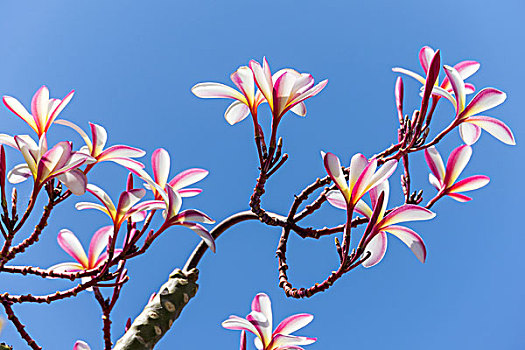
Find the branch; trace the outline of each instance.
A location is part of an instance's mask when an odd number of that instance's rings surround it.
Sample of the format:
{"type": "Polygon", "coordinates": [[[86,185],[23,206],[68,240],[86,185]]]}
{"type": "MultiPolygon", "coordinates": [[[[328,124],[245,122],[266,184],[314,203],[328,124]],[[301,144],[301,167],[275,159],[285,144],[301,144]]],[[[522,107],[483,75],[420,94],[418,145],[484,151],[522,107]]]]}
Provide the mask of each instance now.
{"type": "Polygon", "coordinates": [[[158,293],[148,303],[140,315],[136,318],[131,326],[121,339],[118,340],[113,350],[148,350],[153,349],[155,345],[166,333],[171,327],[173,323],[179,316],[182,310],[193,296],[194,297],[198,289],[197,281],[198,277],[198,269],[193,269],[188,272],[184,272],[179,269],[175,269],[170,275],[168,281],[160,288],[158,293]]]}

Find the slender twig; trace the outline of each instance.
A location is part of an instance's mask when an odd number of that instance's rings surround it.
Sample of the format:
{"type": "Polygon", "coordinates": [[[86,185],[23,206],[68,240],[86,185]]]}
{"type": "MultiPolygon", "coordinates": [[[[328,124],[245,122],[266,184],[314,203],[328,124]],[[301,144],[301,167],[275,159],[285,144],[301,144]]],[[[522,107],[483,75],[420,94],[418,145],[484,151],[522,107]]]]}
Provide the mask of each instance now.
{"type": "Polygon", "coordinates": [[[2,300],[1,302],[6,312],[8,320],[11,321],[21,336],[26,342],[31,349],[36,350],[40,350],[42,349],[30,335],[26,331],[24,326],[15,314],[11,306],[12,303],[2,300]]]}

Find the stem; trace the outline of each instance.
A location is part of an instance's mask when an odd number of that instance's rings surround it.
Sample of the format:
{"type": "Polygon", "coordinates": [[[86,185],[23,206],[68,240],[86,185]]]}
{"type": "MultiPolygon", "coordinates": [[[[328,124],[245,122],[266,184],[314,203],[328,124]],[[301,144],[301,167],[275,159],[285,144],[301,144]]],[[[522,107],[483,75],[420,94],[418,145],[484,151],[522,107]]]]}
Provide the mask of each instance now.
{"type": "Polygon", "coordinates": [[[23,339],[24,339],[31,349],[36,350],[40,350],[42,349],[36,342],[25,330],[25,326],[23,325],[15,314],[11,306],[11,303],[6,301],[1,301],[2,304],[6,312],[8,320],[10,320],[13,324],[23,339]]]}

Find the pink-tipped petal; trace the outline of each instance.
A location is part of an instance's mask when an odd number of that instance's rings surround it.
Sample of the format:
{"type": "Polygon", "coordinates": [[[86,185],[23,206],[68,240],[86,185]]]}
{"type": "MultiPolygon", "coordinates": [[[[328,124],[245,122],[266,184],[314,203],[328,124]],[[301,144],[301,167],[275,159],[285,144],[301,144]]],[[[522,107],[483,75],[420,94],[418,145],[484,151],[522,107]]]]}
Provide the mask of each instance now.
{"type": "Polygon", "coordinates": [[[420,75],[416,73],[406,69],[398,67],[394,67],[396,68],[392,68],[392,71],[398,73],[404,74],[409,76],[417,80],[422,84],[425,84],[425,78],[424,78],[420,75]]]}
{"type": "Polygon", "coordinates": [[[478,71],[480,67],[480,63],[470,60],[466,60],[468,61],[463,61],[455,65],[454,67],[459,73],[462,79],[465,80],[471,76],[478,71]]]}
{"type": "Polygon", "coordinates": [[[177,190],[177,191],[181,197],[185,198],[188,197],[193,197],[201,193],[202,191],[202,189],[194,188],[187,188],[185,189],[177,190]]]}
{"type": "MultiPolygon", "coordinates": [[[[371,178],[368,185],[368,190],[369,190],[382,183],[386,181],[393,173],[396,170],[397,166],[397,161],[395,160],[390,160],[384,163],[380,169],[376,172],[374,174],[371,178]]],[[[389,198],[387,197],[386,196],[385,201],[389,198]]]]}
{"type": "Polygon", "coordinates": [[[194,223],[181,223],[180,225],[184,226],[192,230],[198,235],[202,238],[203,241],[207,244],[211,251],[215,253],[216,251],[216,247],[215,242],[213,238],[207,229],[202,226],[202,225],[194,223]]]}
{"type": "Polygon", "coordinates": [[[465,83],[465,92],[467,95],[471,94],[475,92],[475,87],[474,85],[469,83],[465,83]]]}
{"type": "MultiPolygon", "coordinates": [[[[254,74],[255,82],[257,86],[268,102],[271,108],[273,108],[272,93],[273,85],[271,75],[267,75],[264,68],[256,61],[252,60],[249,65],[254,74]]],[[[263,66],[265,62],[264,61],[263,66]]]]}
{"type": "Polygon", "coordinates": [[[89,268],[94,268],[95,264],[103,250],[105,249],[108,244],[108,242],[113,233],[113,226],[104,226],[95,232],[91,240],[88,253],[89,268]]]}
{"type": "Polygon", "coordinates": [[[34,95],[32,99],[31,106],[31,112],[35,120],[39,130],[38,134],[40,135],[44,130],[45,123],[48,115],[49,109],[49,91],[46,86],[42,86],[34,95]]]}
{"type": "Polygon", "coordinates": [[[96,203],[86,202],[79,202],[75,204],[75,207],[77,210],[94,209],[101,211],[105,213],[112,218],[114,217],[112,215],[105,206],[96,203]]]}
{"type": "Polygon", "coordinates": [[[381,227],[384,227],[396,224],[401,222],[414,221],[428,220],[433,218],[437,215],[426,208],[411,204],[406,204],[402,206],[397,208],[396,208],[389,213],[380,224],[381,227]]]}
{"type": "Polygon", "coordinates": [[[153,173],[155,182],[161,187],[164,188],[168,180],[169,173],[170,169],[170,157],[168,152],[164,148],[159,148],[153,152],[151,160],[152,164],[153,173]]]}
{"type": "Polygon", "coordinates": [[[98,157],[99,161],[108,160],[112,158],[132,158],[141,157],[145,155],[144,151],[133,147],[122,145],[115,145],[108,148],[101,153],[98,157]]]}
{"type": "Polygon", "coordinates": [[[38,127],[33,117],[19,101],[15,98],[8,96],[4,96],[3,101],[5,105],[10,111],[14,113],[27,123],[34,131],[38,133],[38,127]]]}
{"type": "Polygon", "coordinates": [[[86,191],[88,181],[86,176],[81,170],[77,169],[73,169],[56,177],[62,183],[75,195],[83,195],[86,191]]]}
{"type": "Polygon", "coordinates": [[[343,173],[341,167],[340,161],[338,157],[333,154],[329,152],[323,155],[324,165],[327,172],[330,177],[345,197],[346,201],[348,202],[350,198],[349,194],[349,190],[343,173]]]}
{"type": "Polygon", "coordinates": [[[93,155],[96,156],[100,155],[102,153],[107,141],[107,131],[101,126],[96,124],[90,123],[90,125],[93,141],[93,155]]]}
{"type": "Polygon", "coordinates": [[[45,130],[46,130],[51,126],[58,116],[71,100],[72,99],[74,94],[74,90],[73,90],[67,94],[60,102],[49,111],[50,114],[48,119],[46,122],[44,131],[45,130]]]}
{"type": "Polygon", "coordinates": [[[305,314],[298,314],[288,317],[281,322],[277,327],[273,333],[273,335],[280,334],[288,335],[306,326],[312,321],[314,317],[313,315],[304,313],[305,314]]]}
{"type": "Polygon", "coordinates": [[[419,60],[424,72],[427,74],[430,66],[431,61],[435,54],[435,52],[432,48],[428,46],[425,46],[420,50],[419,55],[419,60]]]}
{"type": "Polygon", "coordinates": [[[204,213],[194,209],[189,209],[179,213],[176,217],[176,221],[185,222],[196,222],[208,224],[212,224],[216,222],[204,213]]]}
{"type": "Polygon", "coordinates": [[[362,264],[365,268],[371,267],[379,263],[383,258],[386,252],[387,248],[387,238],[385,232],[378,232],[372,239],[365,248],[365,252],[370,252],[371,254],[369,258],[365,260],[362,264]]]}
{"type": "Polygon", "coordinates": [[[347,203],[345,198],[342,193],[338,190],[334,190],[329,192],[326,194],[327,201],[333,206],[340,209],[346,210],[347,208],[347,203]]]}
{"type": "Polygon", "coordinates": [[[452,193],[469,191],[478,189],[485,186],[490,182],[490,178],[486,176],[482,175],[476,175],[464,179],[458,182],[448,189],[448,193],[452,193]]]}
{"type": "Polygon", "coordinates": [[[465,121],[465,122],[461,123],[459,127],[459,128],[460,135],[465,144],[469,145],[473,145],[479,138],[481,134],[481,129],[479,126],[469,123],[465,121]]]}
{"type": "Polygon", "coordinates": [[[290,108],[301,102],[314,96],[321,92],[326,86],[328,84],[328,80],[326,79],[304,92],[300,94],[292,100],[289,104],[289,108],[290,108]]]}
{"type": "Polygon", "coordinates": [[[449,193],[451,194],[446,194],[450,197],[459,202],[467,202],[472,200],[472,198],[462,194],[458,193],[449,193]]]}
{"type": "Polygon", "coordinates": [[[14,137],[11,136],[6,134],[0,134],[0,144],[4,144],[13,148],[17,149],[19,148],[14,138],[14,137]]]}
{"type": "Polygon", "coordinates": [[[424,243],[421,237],[417,233],[410,229],[402,226],[391,226],[384,228],[384,230],[394,235],[407,245],[418,259],[420,262],[424,263],[426,258],[426,248],[424,243]]]}
{"type": "Polygon", "coordinates": [[[232,315],[226,320],[222,322],[222,327],[232,330],[242,330],[247,331],[259,337],[260,336],[259,332],[252,323],[245,319],[237,316],[232,315]]]}
{"type": "Polygon", "coordinates": [[[111,158],[103,160],[101,161],[110,161],[122,166],[131,171],[135,171],[136,172],[144,169],[144,164],[135,160],[128,158],[120,158],[116,157],[118,158],[111,158]]]}
{"type": "MultiPolygon", "coordinates": [[[[112,214],[109,215],[113,218],[116,213],[116,209],[111,199],[107,193],[97,186],[96,186],[92,184],[88,184],[87,187],[87,191],[94,195],[98,200],[102,202],[102,204],[107,208],[107,212],[112,214]]],[[[77,205],[77,209],[79,209],[78,204],[77,205]]]]}
{"type": "Polygon", "coordinates": [[[244,102],[238,101],[234,101],[226,110],[224,116],[227,122],[231,125],[233,125],[243,120],[250,114],[250,110],[248,106],[244,102]]]}
{"type": "Polygon", "coordinates": [[[83,341],[80,340],[75,343],[73,350],[89,350],[91,349],[87,343],[83,341]]]}
{"type": "Polygon", "coordinates": [[[452,94],[446,90],[438,86],[434,86],[432,92],[433,95],[436,96],[443,97],[450,101],[456,110],[457,106],[457,102],[453,95],[452,94]]]}
{"type": "Polygon", "coordinates": [[[443,185],[433,174],[429,174],[429,180],[430,184],[438,190],[442,190],[441,189],[443,185]]]}
{"type": "MultiPolygon", "coordinates": [[[[506,144],[511,145],[515,145],[516,143],[512,132],[508,126],[501,121],[497,119],[491,117],[483,116],[474,116],[465,120],[466,123],[469,123],[480,127],[499,140],[506,144]]],[[[462,123],[461,125],[466,124],[462,123]]]]}
{"type": "Polygon", "coordinates": [[[307,112],[306,105],[302,102],[290,109],[290,111],[297,115],[302,117],[306,116],[307,112]]]}
{"type": "Polygon", "coordinates": [[[355,184],[361,175],[368,164],[368,162],[367,158],[363,155],[358,153],[359,154],[356,154],[351,158],[349,170],[349,186],[350,190],[354,188],[355,184]]]}
{"type": "Polygon", "coordinates": [[[462,113],[461,112],[460,118],[467,118],[475,115],[495,107],[499,105],[505,101],[507,97],[505,93],[499,90],[492,88],[485,88],[479,92],[475,96],[462,113]]]}
{"type": "Polygon", "coordinates": [[[445,168],[444,163],[441,156],[438,151],[433,145],[425,150],[424,155],[425,153],[425,159],[431,171],[435,178],[439,180],[439,183],[443,181],[445,177],[445,168]]]}
{"type": "Polygon", "coordinates": [[[32,176],[32,172],[31,171],[26,163],[22,163],[24,164],[19,164],[15,166],[12,170],[8,172],[7,177],[8,181],[13,184],[16,184],[20,183],[24,181],[28,178],[32,176]]]}
{"type": "Polygon", "coordinates": [[[47,269],[48,271],[52,271],[58,273],[65,273],[82,271],[85,269],[81,264],[72,262],[67,262],[58,264],[52,266],[47,269]]]}
{"type": "Polygon", "coordinates": [[[269,331],[270,335],[273,327],[272,324],[273,315],[272,314],[271,301],[269,297],[264,293],[258,293],[253,299],[251,307],[252,311],[261,312],[264,316],[268,323],[266,327],[269,331]]]}
{"type": "Polygon", "coordinates": [[[443,181],[447,187],[450,187],[457,179],[466,166],[470,159],[472,154],[472,149],[469,145],[464,145],[458,147],[452,151],[448,159],[446,169],[446,175],[444,181],[443,181]]]}
{"type": "Polygon", "coordinates": [[[252,71],[249,67],[245,66],[241,66],[231,75],[231,79],[234,83],[241,91],[248,101],[250,106],[254,105],[255,88],[254,85],[254,75],[252,71]]]}
{"type": "Polygon", "coordinates": [[[308,337],[288,335],[281,334],[277,334],[273,339],[271,344],[270,349],[288,348],[292,346],[301,345],[308,345],[313,343],[318,339],[308,337]]]}
{"type": "Polygon", "coordinates": [[[67,229],[62,229],[59,233],[57,239],[58,243],[62,248],[65,251],[77,261],[85,268],[89,267],[88,259],[84,250],[81,244],[78,239],[73,232],[67,229]]]}
{"type": "Polygon", "coordinates": [[[121,216],[128,212],[128,210],[138,202],[145,196],[146,192],[144,189],[131,189],[133,190],[126,191],[122,193],[119,199],[117,210],[118,215],[121,216]]]}
{"type": "Polygon", "coordinates": [[[247,103],[246,99],[241,93],[234,89],[230,87],[223,84],[217,83],[210,82],[206,83],[201,83],[197,84],[191,89],[192,93],[198,97],[203,98],[230,98],[238,100],[247,103]]]}
{"type": "Polygon", "coordinates": [[[377,159],[372,159],[362,172],[352,189],[352,201],[354,204],[358,202],[366,192],[370,189],[369,185],[374,174],[377,168],[377,159]]]}
{"type": "Polygon", "coordinates": [[[273,111],[275,116],[280,117],[282,116],[289,101],[290,95],[297,79],[295,75],[287,71],[281,75],[277,78],[274,84],[273,91],[274,109],[273,111]]]}
{"type": "Polygon", "coordinates": [[[445,65],[444,68],[446,74],[449,79],[452,86],[457,104],[456,105],[457,114],[461,113],[465,108],[466,95],[465,90],[465,86],[463,80],[457,71],[457,70],[452,67],[445,65]]]}
{"type": "MultiPolygon", "coordinates": [[[[454,66],[454,67],[458,72],[462,80],[465,80],[471,76],[479,69],[480,65],[478,62],[474,61],[462,61],[454,66]]],[[[447,89],[450,87],[450,82],[448,78],[446,76],[441,85],[442,88],[447,89]]]]}

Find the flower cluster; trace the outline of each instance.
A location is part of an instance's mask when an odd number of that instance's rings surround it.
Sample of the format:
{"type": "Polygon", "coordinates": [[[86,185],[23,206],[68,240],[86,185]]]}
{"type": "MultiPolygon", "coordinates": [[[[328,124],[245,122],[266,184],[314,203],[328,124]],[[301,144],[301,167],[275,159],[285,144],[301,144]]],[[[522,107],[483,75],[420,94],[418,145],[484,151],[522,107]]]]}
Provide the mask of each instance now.
{"type": "Polygon", "coordinates": [[[313,316],[309,314],[297,314],[289,317],[284,320],[272,331],[273,327],[271,302],[268,296],[264,293],[260,293],[255,296],[252,302],[250,314],[245,318],[232,315],[222,323],[223,328],[234,330],[241,330],[241,343],[240,350],[246,350],[246,332],[250,332],[256,336],[254,342],[257,349],[262,350],[302,350],[302,345],[308,345],[313,343],[318,339],[309,337],[297,336],[290,334],[308,325],[313,320],[313,316]]]}

